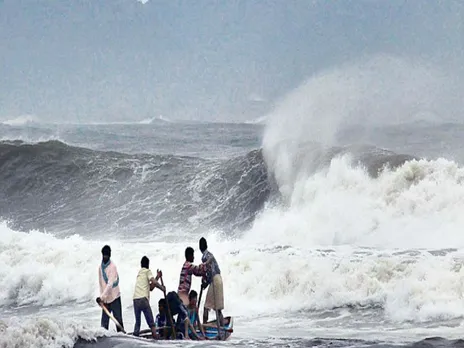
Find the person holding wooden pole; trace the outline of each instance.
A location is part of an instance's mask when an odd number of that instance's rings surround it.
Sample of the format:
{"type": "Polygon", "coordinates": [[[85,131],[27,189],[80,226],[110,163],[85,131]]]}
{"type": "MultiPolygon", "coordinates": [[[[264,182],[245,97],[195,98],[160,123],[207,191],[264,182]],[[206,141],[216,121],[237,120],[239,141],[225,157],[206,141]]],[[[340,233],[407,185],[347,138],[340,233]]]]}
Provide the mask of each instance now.
{"type": "Polygon", "coordinates": [[[95,300],[102,308],[101,326],[108,331],[110,318],[109,313],[113,315],[119,325],[115,325],[118,332],[124,331],[122,316],[121,295],[119,285],[119,277],[116,265],[111,261],[111,250],[110,246],[106,245],[101,249],[102,257],[102,261],[98,271],[98,276],[100,292],[100,296],[95,300]]]}
{"type": "Polygon", "coordinates": [[[150,304],[150,293],[155,287],[159,289],[165,294],[165,289],[164,285],[158,283],[158,281],[162,276],[162,272],[158,269],[156,279],[149,268],[149,259],[145,255],[141,260],[141,268],[138,273],[134,290],[133,301],[135,318],[135,322],[133,336],[139,336],[141,323],[141,314],[144,314],[147,324],[151,330],[153,338],[158,338],[157,332],[156,332],[153,314],[150,304]]]}

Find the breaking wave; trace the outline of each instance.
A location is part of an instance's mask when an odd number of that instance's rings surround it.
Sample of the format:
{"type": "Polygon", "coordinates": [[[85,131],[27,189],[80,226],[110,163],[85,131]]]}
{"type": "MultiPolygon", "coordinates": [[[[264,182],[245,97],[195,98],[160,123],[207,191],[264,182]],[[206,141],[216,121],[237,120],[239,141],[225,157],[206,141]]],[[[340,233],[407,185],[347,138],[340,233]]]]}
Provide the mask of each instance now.
{"type": "MultiPolygon", "coordinates": [[[[274,201],[280,197],[275,181],[270,177],[261,150],[254,150],[243,155],[223,160],[213,160],[194,157],[167,155],[129,154],[107,151],[98,151],[67,145],[59,141],[51,141],[29,144],[19,141],[2,141],[0,145],[0,178],[2,185],[0,192],[0,200],[5,208],[1,217],[18,230],[43,229],[63,233],[71,231],[86,235],[98,231],[129,231],[132,236],[145,234],[149,231],[171,231],[175,228],[185,227],[193,231],[206,227],[227,231],[242,230],[250,227],[258,213],[262,211],[266,203],[274,201]]],[[[357,160],[367,166],[372,175],[376,175],[385,165],[396,166],[413,157],[397,155],[373,148],[333,148],[323,150],[307,145],[302,151],[313,154],[316,150],[321,152],[316,161],[311,162],[303,157],[293,165],[306,166],[314,163],[314,171],[329,165],[331,159],[348,151],[357,154],[357,160]]]]}

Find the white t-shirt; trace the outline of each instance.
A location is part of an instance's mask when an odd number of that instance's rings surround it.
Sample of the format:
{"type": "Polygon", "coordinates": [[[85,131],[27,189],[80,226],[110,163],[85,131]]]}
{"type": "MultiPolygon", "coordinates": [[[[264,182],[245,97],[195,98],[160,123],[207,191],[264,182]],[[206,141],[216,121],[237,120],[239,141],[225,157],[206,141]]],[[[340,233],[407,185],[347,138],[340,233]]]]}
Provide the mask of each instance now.
{"type": "Polygon", "coordinates": [[[150,297],[150,279],[154,277],[150,269],[145,268],[141,268],[137,275],[134,294],[133,299],[137,299],[146,297],[148,300],[150,297]]]}
{"type": "Polygon", "coordinates": [[[119,297],[120,297],[120,290],[119,285],[113,287],[113,285],[118,279],[118,274],[116,266],[112,260],[107,267],[105,272],[108,278],[108,283],[106,283],[103,277],[101,264],[98,269],[99,278],[100,296],[103,302],[107,304],[111,303],[119,297]]]}

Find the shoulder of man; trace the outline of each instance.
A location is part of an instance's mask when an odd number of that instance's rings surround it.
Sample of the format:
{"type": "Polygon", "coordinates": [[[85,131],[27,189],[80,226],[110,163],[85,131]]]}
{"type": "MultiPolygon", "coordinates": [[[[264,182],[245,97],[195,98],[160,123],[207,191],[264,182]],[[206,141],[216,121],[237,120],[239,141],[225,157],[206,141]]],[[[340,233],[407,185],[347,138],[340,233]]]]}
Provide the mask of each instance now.
{"type": "Polygon", "coordinates": [[[117,268],[116,264],[112,261],[111,261],[110,265],[115,272],[117,272],[117,268]]]}
{"type": "Polygon", "coordinates": [[[194,264],[188,261],[185,261],[184,265],[183,266],[184,269],[188,269],[192,267],[193,265],[194,264]]]}
{"type": "Polygon", "coordinates": [[[212,255],[207,249],[203,254],[202,256],[202,260],[206,260],[210,258],[212,255]]]}

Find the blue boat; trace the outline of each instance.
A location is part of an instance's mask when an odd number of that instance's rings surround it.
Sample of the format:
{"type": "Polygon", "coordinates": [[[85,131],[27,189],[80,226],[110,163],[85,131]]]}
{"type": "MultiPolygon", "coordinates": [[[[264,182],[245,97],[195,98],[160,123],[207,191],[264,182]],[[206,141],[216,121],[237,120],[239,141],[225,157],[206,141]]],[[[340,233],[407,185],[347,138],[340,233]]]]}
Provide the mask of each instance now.
{"type": "MultiPolygon", "coordinates": [[[[207,323],[203,324],[203,328],[206,336],[208,340],[219,340],[223,341],[228,340],[233,332],[233,318],[229,316],[230,317],[224,317],[224,326],[219,329],[219,336],[218,333],[218,328],[216,320],[208,321],[207,323]]],[[[145,338],[150,340],[154,340],[151,334],[151,330],[142,330],[139,337],[145,338]]],[[[199,336],[203,336],[201,332],[198,328],[196,331],[199,336]]]]}

